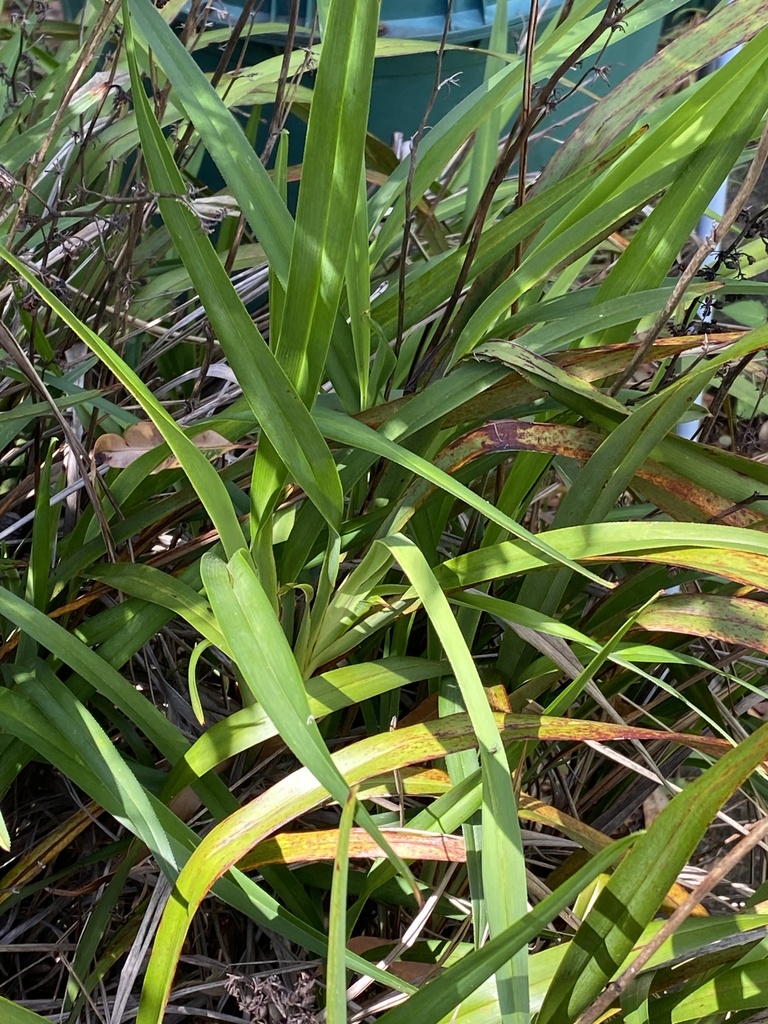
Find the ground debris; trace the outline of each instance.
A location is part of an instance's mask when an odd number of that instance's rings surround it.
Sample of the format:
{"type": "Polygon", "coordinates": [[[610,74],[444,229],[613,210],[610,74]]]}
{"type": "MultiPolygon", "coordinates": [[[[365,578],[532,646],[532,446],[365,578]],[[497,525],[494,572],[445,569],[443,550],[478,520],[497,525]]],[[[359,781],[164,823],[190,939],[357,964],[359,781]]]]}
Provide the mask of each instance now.
{"type": "Polygon", "coordinates": [[[274,974],[262,976],[247,976],[229,973],[225,985],[226,990],[236,1001],[241,1012],[249,1014],[252,1024],[316,1024],[315,979],[308,971],[301,971],[296,975],[297,981],[291,989],[282,977],[274,974]]]}

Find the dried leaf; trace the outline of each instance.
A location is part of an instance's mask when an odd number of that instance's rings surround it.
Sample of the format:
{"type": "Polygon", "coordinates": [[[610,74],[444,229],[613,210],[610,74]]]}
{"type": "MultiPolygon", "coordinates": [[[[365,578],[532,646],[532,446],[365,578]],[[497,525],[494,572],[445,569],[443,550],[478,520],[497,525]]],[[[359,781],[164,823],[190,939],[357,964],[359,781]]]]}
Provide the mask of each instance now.
{"type": "MultiPolygon", "coordinates": [[[[97,468],[104,466],[121,469],[126,468],[148,451],[165,443],[161,434],[151,421],[141,421],[128,427],[123,436],[112,433],[106,433],[97,438],[93,448],[92,457],[97,468]]],[[[205,430],[191,439],[200,450],[212,451],[217,454],[238,447],[214,430],[205,430]]],[[[179,463],[174,455],[170,455],[151,472],[158,474],[161,470],[179,468],[179,463]]]]}
{"type": "Polygon", "coordinates": [[[307,970],[295,971],[293,982],[289,973],[282,977],[274,974],[249,976],[239,973],[228,973],[225,984],[225,991],[235,998],[241,1013],[248,1013],[252,1024],[262,1024],[266,1022],[281,1021],[285,1024],[313,1024],[317,1021],[315,995],[315,979],[307,970]]]}

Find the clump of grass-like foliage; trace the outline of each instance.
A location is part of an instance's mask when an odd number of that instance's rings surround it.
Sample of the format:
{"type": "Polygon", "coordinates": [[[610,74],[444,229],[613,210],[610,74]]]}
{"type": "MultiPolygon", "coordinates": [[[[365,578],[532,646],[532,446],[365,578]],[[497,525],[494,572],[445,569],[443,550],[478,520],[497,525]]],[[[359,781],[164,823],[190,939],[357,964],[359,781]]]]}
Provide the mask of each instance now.
{"type": "Polygon", "coordinates": [[[416,139],[404,161],[366,131],[373,64],[401,51],[378,33],[378,4],[325,0],[313,48],[248,67],[247,17],[233,34],[173,2],[88,3],[78,24],[54,20],[46,5],[5,4],[0,22],[2,173],[0,320],[0,785],[4,858],[0,888],[2,1023],[203,1020],[438,1024],[743,1021],[768,1006],[764,881],[768,544],[768,468],[757,455],[764,407],[767,217],[750,200],[766,156],[768,33],[760,0],[722,3],[594,105],[540,173],[527,164],[528,145],[572,85],[606,75],[604,44],[664,17],[669,3],[577,0],[550,22],[531,55],[502,55],[505,19],[494,29],[486,81],[416,139]],[[716,189],[736,167],[739,185],[712,239],[692,237],[716,189]],[[300,165],[291,164],[282,125],[289,105],[309,122],[300,165]],[[703,415],[702,437],[730,436],[731,450],[678,437],[679,422],[703,415]],[[190,53],[225,45],[217,72],[203,74],[190,53]],[[730,62],[701,80],[700,66],[740,45],[730,62]],[[226,184],[216,193],[202,183],[211,165],[226,184]],[[312,90],[298,76],[317,64],[312,90]]]}

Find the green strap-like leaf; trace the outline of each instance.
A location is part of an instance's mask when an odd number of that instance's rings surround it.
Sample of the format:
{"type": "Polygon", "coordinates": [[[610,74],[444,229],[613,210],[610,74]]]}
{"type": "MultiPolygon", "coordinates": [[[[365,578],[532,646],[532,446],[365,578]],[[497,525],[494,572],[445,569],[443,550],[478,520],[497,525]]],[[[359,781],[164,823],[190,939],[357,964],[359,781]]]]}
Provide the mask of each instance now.
{"type": "Polygon", "coordinates": [[[422,988],[401,1006],[390,1011],[378,1020],[383,1024],[435,1024],[452,1013],[462,1000],[471,996],[486,980],[547,926],[560,911],[574,902],[576,898],[597,876],[605,871],[636,840],[637,836],[627,836],[598,853],[565,883],[548,896],[521,920],[481,949],[466,956],[455,966],[444,972],[439,978],[422,988]]]}
{"type": "MultiPolygon", "coordinates": [[[[477,495],[470,489],[422,458],[354,419],[326,410],[317,409],[316,415],[317,420],[324,434],[344,444],[375,453],[407,468],[478,510],[490,520],[502,526],[514,536],[525,539],[533,547],[555,562],[569,564],[551,549],[547,543],[501,512],[491,503],[477,495]]],[[[604,586],[606,582],[571,562],[568,567],[604,586]]]]}
{"type": "Polygon", "coordinates": [[[42,1017],[36,1013],[12,1001],[0,996],[0,1015],[5,1024],[48,1024],[48,1018],[42,1017]]]}
{"type": "Polygon", "coordinates": [[[338,830],[338,844],[334,862],[329,915],[329,943],[327,969],[327,984],[326,1017],[327,1024],[348,1024],[346,989],[347,900],[349,864],[348,854],[350,834],[356,812],[356,795],[353,787],[344,806],[338,830]]]}
{"type": "MultiPolygon", "coordinates": [[[[420,599],[450,663],[479,743],[483,788],[482,829],[482,873],[485,908],[493,937],[498,935],[525,917],[527,892],[524,857],[514,790],[506,754],[500,741],[496,724],[475,664],[450,607],[423,554],[416,545],[403,536],[395,536],[381,542],[399,562],[420,599]]],[[[503,1021],[517,1024],[528,1020],[528,992],[527,951],[518,952],[496,974],[503,1021]]]]}
{"type": "MultiPolygon", "coordinates": [[[[145,94],[132,35],[130,17],[125,18],[125,42],[138,124],[153,186],[161,195],[179,197],[158,199],[162,216],[187,268],[227,359],[259,424],[290,473],[334,528],[341,522],[342,491],[335,463],[309,412],[257,329],[230,280],[201,224],[184,203],[185,185],[145,94]]],[[[278,196],[273,196],[273,205],[283,206],[278,196]]],[[[231,556],[235,551],[229,545],[226,552],[231,556]]]]}
{"type": "Polygon", "coordinates": [[[664,897],[700,841],[715,814],[768,755],[768,725],[764,725],[701,775],[674,798],[656,819],[647,833],[641,837],[629,855],[618,867],[579,930],[552,982],[538,1018],[539,1024],[569,1024],[592,1002],[622,963],[645,927],[657,912],[664,897]]]}
{"type": "Polygon", "coordinates": [[[18,273],[60,318],[100,359],[137,400],[158,429],[181,465],[219,532],[225,550],[232,553],[244,545],[243,534],[226,490],[216,471],[208,459],[183,432],[134,371],[115,353],[113,349],[76,317],[37,277],[27,266],[0,245],[0,257],[18,273]]]}
{"type": "Polygon", "coordinates": [[[236,120],[175,34],[149,0],[129,0],[130,17],[143,42],[167,76],[174,89],[174,98],[183,97],[184,112],[194,124],[254,233],[266,251],[270,264],[283,284],[287,284],[293,224],[291,216],[270,178],[236,120]]]}

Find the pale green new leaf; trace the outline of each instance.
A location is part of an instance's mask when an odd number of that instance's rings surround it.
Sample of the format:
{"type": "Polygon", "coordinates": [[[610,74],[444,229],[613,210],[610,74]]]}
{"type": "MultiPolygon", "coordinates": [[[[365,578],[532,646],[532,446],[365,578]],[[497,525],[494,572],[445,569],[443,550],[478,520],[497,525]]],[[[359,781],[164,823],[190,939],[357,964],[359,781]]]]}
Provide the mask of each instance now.
{"type": "MultiPolygon", "coordinates": [[[[477,737],[480,751],[483,793],[482,824],[482,871],[485,911],[494,938],[522,919],[527,911],[525,861],[517,816],[515,795],[505,751],[499,740],[498,730],[476,667],[446,597],[440,589],[423,554],[412,542],[401,536],[392,536],[381,542],[397,559],[419,597],[449,661],[477,737]]],[[[508,964],[498,969],[497,980],[503,1021],[516,1023],[528,1021],[528,995],[527,952],[515,953],[508,964]]]]}

